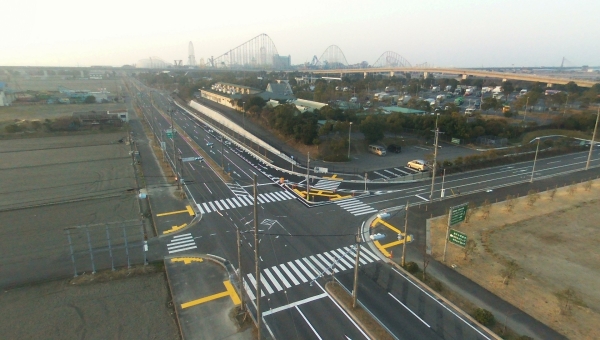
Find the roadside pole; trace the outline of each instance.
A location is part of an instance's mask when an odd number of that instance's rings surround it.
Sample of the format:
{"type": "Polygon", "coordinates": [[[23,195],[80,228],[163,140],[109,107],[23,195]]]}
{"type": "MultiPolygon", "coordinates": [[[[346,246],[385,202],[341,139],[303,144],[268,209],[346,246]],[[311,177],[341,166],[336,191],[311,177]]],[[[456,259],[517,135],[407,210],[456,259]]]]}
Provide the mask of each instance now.
{"type": "Polygon", "coordinates": [[[260,305],[261,291],[260,268],[259,259],[260,261],[259,252],[259,244],[257,216],[257,177],[255,173],[253,176],[253,196],[254,204],[253,208],[254,222],[254,233],[255,255],[255,266],[256,288],[256,307],[257,315],[256,313],[257,323],[257,339],[261,339],[261,314],[260,305]]]}
{"type": "Polygon", "coordinates": [[[405,265],[405,257],[406,245],[408,236],[407,232],[408,218],[408,212],[409,202],[407,201],[405,209],[405,216],[404,235],[404,240],[402,252],[402,257],[401,266],[404,267],[405,265]]]}
{"type": "Polygon", "coordinates": [[[435,178],[437,167],[437,156],[438,142],[440,131],[439,133],[438,122],[439,114],[436,114],[435,131],[434,129],[435,135],[434,152],[434,156],[432,172],[432,179],[430,195],[430,201],[433,201],[433,195],[435,182],[435,178]]]}
{"type": "Polygon", "coordinates": [[[172,160],[174,168],[176,181],[177,183],[177,188],[181,190],[180,179],[178,174],[177,161],[176,148],[175,139],[175,135],[173,117],[173,112],[172,108],[169,109],[171,124],[171,133],[172,137],[173,153],[173,160],[172,160]]]}
{"type": "Polygon", "coordinates": [[[309,201],[310,195],[309,197],[310,187],[309,177],[310,165],[310,152],[308,152],[307,155],[307,173],[306,180],[307,186],[306,184],[307,192],[307,201],[309,201]]]}
{"type": "Polygon", "coordinates": [[[588,170],[591,159],[593,147],[595,142],[596,135],[598,124],[599,119],[600,121],[600,108],[599,106],[597,117],[593,134],[592,139],[590,144],[590,148],[586,164],[586,168],[584,169],[588,170]]]}
{"type": "Polygon", "coordinates": [[[355,262],[354,279],[352,297],[352,308],[356,308],[357,297],[358,275],[359,256],[360,252],[360,226],[359,229],[356,235],[356,253],[355,262]]]}
{"type": "Polygon", "coordinates": [[[533,182],[534,176],[535,167],[537,159],[539,149],[540,139],[538,136],[537,140],[537,144],[535,156],[533,164],[531,176],[530,181],[531,184],[533,182]]]}
{"type": "Polygon", "coordinates": [[[365,172],[365,188],[364,190],[366,194],[367,191],[367,179],[368,173],[365,172]]]}
{"type": "Polygon", "coordinates": [[[240,231],[238,227],[236,226],[237,241],[238,261],[238,278],[240,290],[241,303],[240,307],[240,311],[245,311],[244,295],[243,276],[242,268],[241,255],[241,242],[240,231]]]}

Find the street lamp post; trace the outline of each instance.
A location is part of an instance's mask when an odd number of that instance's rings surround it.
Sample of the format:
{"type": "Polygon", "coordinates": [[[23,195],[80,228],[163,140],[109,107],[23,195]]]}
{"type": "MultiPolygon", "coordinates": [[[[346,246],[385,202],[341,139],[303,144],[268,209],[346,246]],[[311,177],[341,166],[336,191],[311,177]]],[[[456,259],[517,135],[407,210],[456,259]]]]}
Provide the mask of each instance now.
{"type": "Polygon", "coordinates": [[[350,135],[351,137],[351,132],[352,122],[350,122],[349,127],[349,141],[348,154],[348,158],[350,161],[350,146],[351,140],[350,135]]]}
{"type": "Polygon", "coordinates": [[[537,144],[536,151],[534,159],[534,163],[533,164],[531,176],[530,183],[532,183],[533,182],[535,167],[537,159],[539,149],[540,139],[538,136],[537,140],[537,144]]]}
{"type": "MultiPolygon", "coordinates": [[[[352,296],[353,300],[353,305],[352,303],[353,308],[356,308],[357,297],[358,279],[358,270],[360,251],[361,240],[360,235],[360,226],[356,235],[356,252],[354,272],[354,280],[352,296]]],[[[370,240],[375,241],[384,238],[386,235],[379,233],[378,234],[374,234],[370,236],[370,240]]]]}

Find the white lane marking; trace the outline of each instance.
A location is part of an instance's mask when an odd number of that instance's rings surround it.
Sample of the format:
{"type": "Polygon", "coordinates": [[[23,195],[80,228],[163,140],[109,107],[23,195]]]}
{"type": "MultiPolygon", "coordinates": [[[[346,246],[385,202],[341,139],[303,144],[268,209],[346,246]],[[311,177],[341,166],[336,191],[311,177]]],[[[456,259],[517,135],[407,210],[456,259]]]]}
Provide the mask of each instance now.
{"type": "MultiPolygon", "coordinates": [[[[284,264],[280,264],[281,269],[283,270],[292,281],[294,284],[295,285],[299,285],[300,283],[295,277],[286,267],[284,264]]],[[[276,270],[275,266],[274,268],[274,272],[276,270]]],[[[277,269],[277,273],[279,272],[277,269]]],[[[288,288],[290,288],[289,286],[288,288]]]]}
{"type": "MultiPolygon", "coordinates": [[[[347,318],[357,329],[365,338],[370,340],[370,338],[358,325],[334,299],[329,295],[328,296],[329,298],[338,308],[347,318]]],[[[323,287],[317,282],[317,286],[325,293],[325,291],[323,287]]]]}
{"type": "MultiPolygon", "coordinates": [[[[277,276],[284,285],[287,288],[291,288],[291,286],[289,282],[287,281],[286,276],[283,275],[276,266],[274,266],[270,268],[277,276]]],[[[295,284],[295,285],[299,284],[299,282],[295,284]]]]}
{"type": "Polygon", "coordinates": [[[322,340],[322,339],[312,325],[301,311],[298,307],[299,306],[295,306],[296,310],[297,310],[308,325],[314,333],[316,337],[320,340],[322,340]]]}
{"type": "Polygon", "coordinates": [[[389,295],[396,301],[400,304],[406,309],[423,323],[429,328],[431,328],[429,324],[427,323],[415,313],[404,304],[402,302],[389,292],[388,291],[388,295],[389,295]]]}
{"type": "Polygon", "coordinates": [[[559,160],[557,161],[549,162],[546,164],[551,164],[563,162],[559,160]]]}
{"type": "Polygon", "coordinates": [[[169,254],[175,253],[187,250],[196,249],[197,247],[195,244],[194,246],[186,248],[180,249],[169,251],[169,254]]]}
{"type": "Polygon", "coordinates": [[[427,199],[417,194],[415,196],[425,201],[429,201],[429,199],[427,199]]]}
{"type": "Polygon", "coordinates": [[[460,316],[450,309],[444,304],[439,301],[424,290],[416,284],[402,274],[394,268],[392,268],[392,270],[401,276],[428,296],[446,309],[466,324],[468,325],[480,334],[487,339],[491,339],[488,337],[472,325],[471,324],[471,323],[466,321],[460,316]]]}
{"type": "Polygon", "coordinates": [[[292,262],[291,261],[287,263],[288,267],[290,267],[296,274],[304,283],[308,281],[308,280],[292,262]]]}
{"type": "MultiPolygon", "coordinates": [[[[283,290],[283,288],[275,278],[268,268],[265,268],[263,271],[268,277],[276,289],[279,291],[283,290]]],[[[262,280],[262,275],[261,278],[262,280]]]]}
{"type": "Polygon", "coordinates": [[[282,306],[266,311],[262,313],[263,316],[267,316],[287,309],[296,307],[297,306],[317,300],[327,296],[326,292],[321,294],[317,295],[301,300],[282,306]]]}
{"type": "Polygon", "coordinates": [[[260,278],[261,283],[265,288],[269,294],[273,294],[274,292],[274,291],[264,277],[264,275],[261,275],[260,278]]]}
{"type": "Polygon", "coordinates": [[[181,238],[191,236],[191,233],[187,233],[185,234],[177,235],[173,236],[173,239],[181,238]]]}

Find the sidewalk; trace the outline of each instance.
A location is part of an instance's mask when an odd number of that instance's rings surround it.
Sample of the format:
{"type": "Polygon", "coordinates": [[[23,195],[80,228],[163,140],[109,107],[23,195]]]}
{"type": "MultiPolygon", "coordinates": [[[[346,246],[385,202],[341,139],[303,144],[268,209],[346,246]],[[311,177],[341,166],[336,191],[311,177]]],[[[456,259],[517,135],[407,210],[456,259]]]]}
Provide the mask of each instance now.
{"type": "Polygon", "coordinates": [[[175,186],[174,179],[166,176],[161,167],[158,160],[154,154],[151,146],[155,141],[149,141],[143,129],[142,122],[143,116],[139,117],[137,113],[131,117],[129,122],[137,148],[140,154],[140,164],[142,168],[147,191],[147,203],[149,201],[151,217],[154,227],[154,234],[149,236],[160,237],[165,231],[170,230],[175,226],[181,226],[184,224],[189,224],[193,217],[188,213],[167,215],[163,217],[157,217],[157,214],[178,211],[184,211],[189,204],[187,200],[176,197],[175,186]]]}

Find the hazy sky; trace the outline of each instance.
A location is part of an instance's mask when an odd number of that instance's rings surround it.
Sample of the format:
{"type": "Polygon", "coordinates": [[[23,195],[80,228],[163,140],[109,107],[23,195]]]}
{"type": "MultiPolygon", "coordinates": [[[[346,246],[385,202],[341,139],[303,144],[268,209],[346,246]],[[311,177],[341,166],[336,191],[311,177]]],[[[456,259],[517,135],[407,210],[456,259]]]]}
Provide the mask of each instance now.
{"type": "Polygon", "coordinates": [[[2,5],[2,34],[0,38],[0,65],[45,65],[76,66],[132,64],[154,55],[172,63],[175,58],[187,61],[189,40],[194,43],[196,59],[218,56],[262,33],[270,35],[280,55],[291,55],[293,64],[310,62],[314,54],[319,57],[329,45],[340,46],[350,64],[366,61],[372,65],[383,52],[390,50],[398,53],[414,65],[426,62],[438,66],[470,67],[491,66],[559,66],[563,57],[567,59],[566,66],[600,65],[600,0],[395,0],[357,1],[353,0],[251,1],[145,1],[109,0],[90,2],[63,0],[19,0],[2,5]]]}

